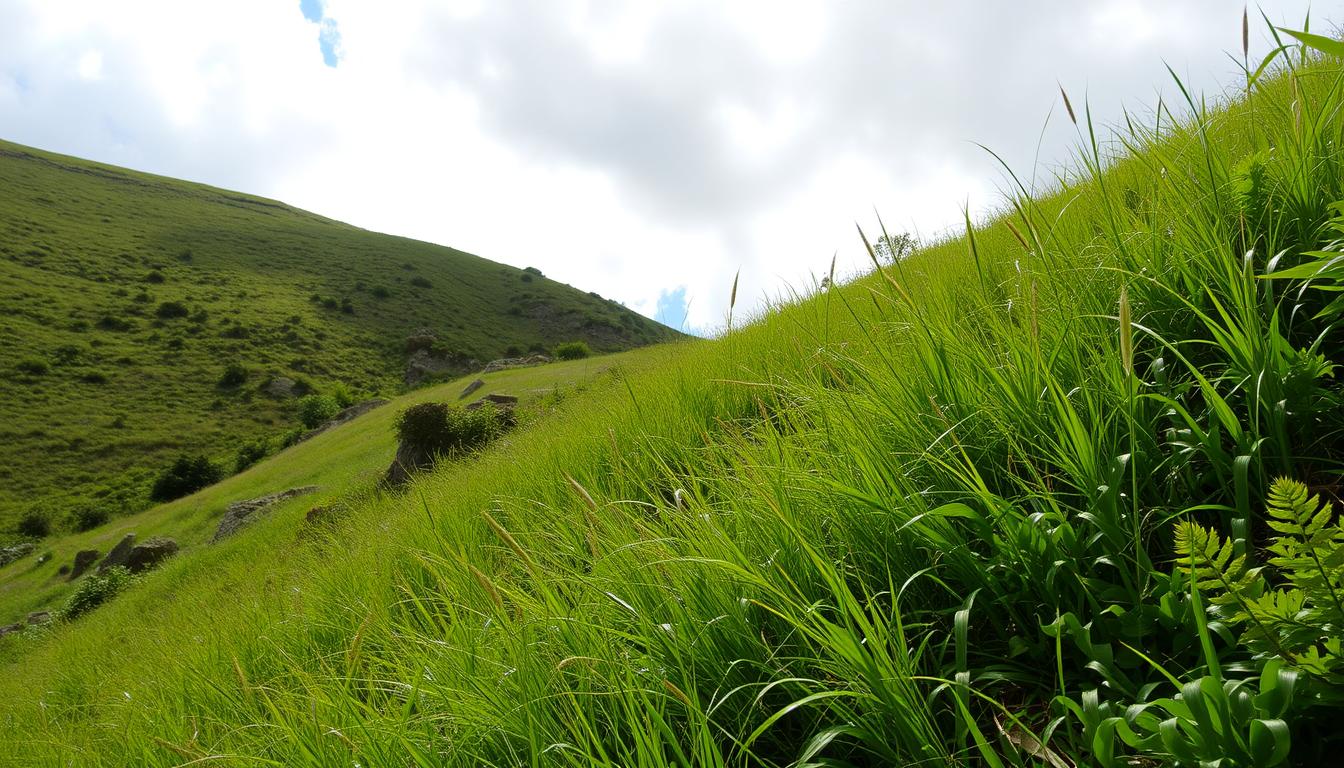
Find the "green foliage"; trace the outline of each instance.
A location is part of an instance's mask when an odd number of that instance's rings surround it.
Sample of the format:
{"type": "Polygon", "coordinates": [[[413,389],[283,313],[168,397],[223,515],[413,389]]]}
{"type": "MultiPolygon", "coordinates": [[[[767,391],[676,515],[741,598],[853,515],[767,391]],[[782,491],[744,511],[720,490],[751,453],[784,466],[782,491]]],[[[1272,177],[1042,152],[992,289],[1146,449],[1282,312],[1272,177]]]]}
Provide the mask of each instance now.
{"type": "Polygon", "coordinates": [[[49,372],[49,366],[46,361],[39,358],[27,358],[18,362],[15,367],[21,373],[33,376],[42,376],[49,372]]]}
{"type": "Polygon", "coordinates": [[[223,471],[205,456],[199,455],[181,456],[155,479],[150,492],[151,501],[168,501],[185,496],[219,481],[224,475],[223,471]]]}
{"type": "Polygon", "coordinates": [[[38,510],[32,510],[23,515],[19,520],[16,529],[17,533],[22,536],[37,539],[46,538],[51,532],[51,525],[49,516],[45,512],[38,510]]]}
{"type": "Polygon", "coordinates": [[[232,388],[240,386],[246,383],[249,373],[247,368],[241,364],[237,363],[230,363],[225,368],[218,381],[218,386],[226,388],[232,388]]]}
{"type": "Polygon", "coordinates": [[[184,303],[177,301],[164,301],[159,304],[155,311],[155,315],[162,319],[174,319],[187,317],[190,313],[189,309],[184,303]]]}
{"type": "Polygon", "coordinates": [[[319,394],[309,394],[300,399],[298,405],[298,413],[300,421],[306,429],[313,429],[319,427],[332,419],[340,411],[340,406],[335,398],[329,395],[319,394]]]}
{"type": "Polygon", "coordinates": [[[582,341],[572,341],[557,345],[554,350],[554,357],[561,360],[573,360],[582,359],[590,356],[593,352],[586,343],[582,341]]]}
{"type": "Polygon", "coordinates": [[[60,611],[61,619],[73,620],[82,616],[110,600],[134,584],[136,580],[125,567],[114,566],[101,573],[89,574],[81,580],[60,611]]]}
{"type": "Polygon", "coordinates": [[[1282,477],[1272,484],[1268,499],[1269,526],[1276,534],[1268,545],[1267,566],[1249,567],[1247,553],[1234,554],[1236,544],[1195,523],[1183,522],[1177,525],[1175,544],[1178,564],[1207,595],[1216,618],[1242,630],[1240,642],[1257,655],[1277,657],[1324,685],[1331,701],[1344,701],[1344,651],[1338,631],[1344,624],[1344,520],[1336,520],[1331,506],[1310,495],[1305,485],[1282,477]]]}
{"type": "Polygon", "coordinates": [[[396,432],[400,442],[414,447],[417,453],[452,459],[483,447],[502,434],[504,425],[498,410],[491,405],[472,410],[437,402],[427,402],[407,408],[399,417],[396,424],[396,432]]]}
{"type": "Polygon", "coordinates": [[[418,275],[410,280],[410,284],[413,286],[427,289],[433,287],[433,283],[427,278],[418,275]]]}
{"type": "Polygon", "coordinates": [[[70,514],[70,521],[74,530],[78,532],[84,532],[92,530],[106,523],[110,517],[106,508],[97,504],[87,503],[77,506],[70,514]]]}
{"type": "Polygon", "coordinates": [[[245,470],[270,454],[270,441],[265,439],[259,439],[245,444],[237,451],[234,467],[234,472],[239,473],[245,470]]]}
{"type": "Polygon", "coordinates": [[[355,404],[357,399],[355,394],[348,385],[343,382],[337,382],[328,387],[328,394],[335,402],[339,409],[345,409],[355,404]]]}

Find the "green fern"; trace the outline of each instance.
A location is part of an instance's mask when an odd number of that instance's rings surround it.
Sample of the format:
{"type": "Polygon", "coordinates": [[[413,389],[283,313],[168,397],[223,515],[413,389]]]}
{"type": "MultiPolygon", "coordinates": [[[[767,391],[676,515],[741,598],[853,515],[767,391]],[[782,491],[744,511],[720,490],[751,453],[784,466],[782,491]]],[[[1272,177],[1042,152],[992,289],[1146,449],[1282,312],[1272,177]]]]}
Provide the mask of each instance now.
{"type": "Polygon", "coordinates": [[[1188,521],[1176,524],[1175,536],[1178,567],[1208,599],[1210,612],[1227,624],[1242,629],[1240,643],[1259,656],[1277,656],[1335,690],[1344,685],[1344,648],[1339,637],[1344,630],[1344,520],[1336,520],[1332,506],[1311,495],[1304,484],[1281,477],[1272,484],[1267,501],[1268,525],[1276,534],[1268,546],[1268,566],[1252,567],[1244,555],[1234,555],[1234,545],[1207,528],[1188,521]]]}

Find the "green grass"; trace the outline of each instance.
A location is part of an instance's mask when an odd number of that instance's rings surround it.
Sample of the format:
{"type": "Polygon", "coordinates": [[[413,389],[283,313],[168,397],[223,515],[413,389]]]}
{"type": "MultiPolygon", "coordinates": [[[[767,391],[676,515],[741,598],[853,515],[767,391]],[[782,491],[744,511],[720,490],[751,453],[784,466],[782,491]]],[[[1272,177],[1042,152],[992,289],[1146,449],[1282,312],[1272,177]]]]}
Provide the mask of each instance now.
{"type": "Polygon", "coordinates": [[[0,348],[0,530],[6,535],[21,515],[37,506],[61,526],[73,508],[90,503],[115,514],[143,509],[152,477],[182,452],[203,452],[231,466],[236,449],[252,439],[277,437],[297,425],[294,403],[267,397],[261,389],[273,376],[288,376],[325,391],[340,383],[356,393],[394,394],[403,390],[407,337],[428,327],[444,350],[483,362],[580,339],[604,353],[672,338],[677,334],[616,304],[532,273],[448,248],[365,231],[268,200],[96,164],[0,141],[0,348]],[[230,362],[247,368],[247,379],[234,387],[219,385],[230,362]]]}
{"type": "MultiPolygon", "coordinates": [[[[395,497],[349,488],[350,517],[327,536],[297,536],[297,509],[270,517],[230,542],[185,555],[88,616],[38,637],[8,639],[0,690],[0,754],[41,765],[701,765],[1224,765],[1326,764],[1338,748],[1339,680],[1298,657],[1281,658],[1224,611],[1236,590],[1208,594],[1210,564],[1177,562],[1176,524],[1190,522],[1258,567],[1267,551],[1323,602],[1341,582],[1338,562],[1313,569],[1304,553],[1341,550],[1285,541],[1284,519],[1318,532],[1335,525],[1274,477],[1285,476],[1335,500],[1341,468],[1338,309],[1331,309],[1333,278],[1283,277],[1301,264],[1337,258],[1344,229],[1331,207],[1344,197],[1344,67],[1288,51],[1242,100],[1177,120],[1168,110],[1122,127],[1107,154],[1079,109],[1080,167],[1047,196],[1012,195],[1000,217],[849,285],[809,291],[717,341],[646,349],[477,457],[446,466],[395,497]]],[[[1293,632],[1316,632],[1316,653],[1336,664],[1338,627],[1316,606],[1293,632]]]]}

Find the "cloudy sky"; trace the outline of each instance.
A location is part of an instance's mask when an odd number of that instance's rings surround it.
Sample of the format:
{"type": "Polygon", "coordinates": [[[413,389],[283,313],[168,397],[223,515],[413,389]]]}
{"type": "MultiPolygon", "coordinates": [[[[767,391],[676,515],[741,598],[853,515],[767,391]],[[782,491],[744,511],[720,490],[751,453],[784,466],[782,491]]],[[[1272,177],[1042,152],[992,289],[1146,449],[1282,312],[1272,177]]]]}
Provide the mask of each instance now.
{"type": "MultiPolygon", "coordinates": [[[[1002,174],[976,142],[992,147],[1020,172],[1045,175],[1068,160],[1077,137],[1060,110],[1058,84],[1105,123],[1176,93],[1166,63],[1195,89],[1216,97],[1237,81],[1241,6],[1227,1],[943,2],[708,0],[703,2],[338,0],[126,0],[0,0],[0,139],[271,197],[364,227],[450,245],[593,290],[675,325],[708,330],[722,325],[733,276],[740,268],[739,313],[825,273],[834,254],[843,273],[866,262],[853,228],[879,211],[890,227],[931,236],[956,224],[966,203],[974,213],[995,207],[1002,174]]],[[[1261,6],[1272,20],[1299,27],[1308,3],[1289,0],[1261,6]]],[[[1339,8],[1317,2],[1314,27],[1340,18],[1339,8]]],[[[1269,47],[1253,24],[1252,55],[1269,47]]]]}

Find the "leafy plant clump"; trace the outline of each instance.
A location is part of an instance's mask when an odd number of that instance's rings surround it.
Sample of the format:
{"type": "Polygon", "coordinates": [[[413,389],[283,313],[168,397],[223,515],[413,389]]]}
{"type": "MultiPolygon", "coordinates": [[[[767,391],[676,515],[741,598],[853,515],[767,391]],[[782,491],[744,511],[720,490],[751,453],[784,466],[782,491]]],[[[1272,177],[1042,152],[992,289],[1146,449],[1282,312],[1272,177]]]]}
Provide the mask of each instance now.
{"type": "Polygon", "coordinates": [[[190,456],[181,456],[155,480],[150,493],[151,500],[158,502],[165,502],[188,495],[223,479],[224,471],[205,456],[197,454],[190,456]]]}
{"type": "Polygon", "coordinates": [[[316,394],[309,394],[299,400],[299,418],[304,427],[308,429],[314,429],[329,421],[339,413],[341,407],[336,398],[330,395],[316,394]]]}
{"type": "Polygon", "coordinates": [[[91,574],[82,579],[59,612],[62,619],[71,620],[78,618],[110,600],[133,584],[137,579],[123,566],[114,566],[100,573],[91,574]]]}
{"type": "Polygon", "coordinates": [[[51,525],[49,516],[45,512],[38,510],[33,510],[23,515],[16,528],[17,532],[22,536],[37,539],[46,538],[51,532],[51,525]]]}
{"type": "Polygon", "coordinates": [[[469,410],[444,403],[431,402],[415,405],[405,410],[397,421],[396,430],[399,441],[418,455],[452,459],[483,447],[498,437],[504,431],[504,422],[498,410],[492,406],[469,410]]]}
{"type": "Polygon", "coordinates": [[[592,355],[592,351],[585,341],[572,341],[557,345],[554,351],[554,356],[561,360],[574,360],[586,358],[592,355]]]}
{"type": "Polygon", "coordinates": [[[249,373],[246,367],[238,363],[231,363],[227,365],[218,382],[219,386],[225,388],[232,388],[240,386],[246,383],[249,373]]]}

